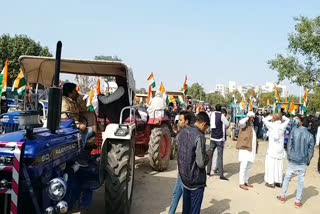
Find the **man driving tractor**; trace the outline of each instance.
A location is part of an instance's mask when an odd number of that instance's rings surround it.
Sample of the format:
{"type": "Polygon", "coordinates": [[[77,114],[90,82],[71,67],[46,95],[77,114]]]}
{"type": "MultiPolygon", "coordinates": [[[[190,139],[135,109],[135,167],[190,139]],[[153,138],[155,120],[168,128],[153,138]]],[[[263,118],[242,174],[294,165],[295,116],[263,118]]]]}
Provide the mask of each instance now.
{"type": "MultiPolygon", "coordinates": [[[[93,130],[91,127],[87,127],[88,124],[82,123],[80,121],[80,117],[81,113],[87,112],[86,102],[85,102],[79,94],[76,89],[76,84],[72,83],[65,83],[63,86],[62,108],[61,110],[62,112],[67,111],[75,113],[75,114],[69,113],[71,114],[62,114],[61,117],[62,119],[67,118],[69,118],[74,120],[78,129],[81,130],[82,136],[82,148],[85,148],[88,137],[89,139],[93,134],[93,130]]],[[[81,165],[87,165],[82,161],[78,163],[81,165]]]]}

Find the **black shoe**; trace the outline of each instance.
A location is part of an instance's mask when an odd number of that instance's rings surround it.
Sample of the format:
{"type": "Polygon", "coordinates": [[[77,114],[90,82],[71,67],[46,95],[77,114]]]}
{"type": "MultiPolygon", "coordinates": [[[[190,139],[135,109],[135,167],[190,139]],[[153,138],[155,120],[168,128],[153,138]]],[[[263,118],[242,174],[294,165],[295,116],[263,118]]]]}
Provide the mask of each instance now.
{"type": "Polygon", "coordinates": [[[210,173],[207,173],[207,176],[211,176],[210,173]]]}
{"type": "Polygon", "coordinates": [[[223,176],[220,176],[220,180],[230,181],[229,180],[229,179],[223,176]]]}
{"type": "Polygon", "coordinates": [[[219,172],[218,168],[217,170],[216,168],[214,171],[215,174],[218,174],[219,172]]]}
{"type": "Polygon", "coordinates": [[[282,184],[280,183],[275,183],[275,186],[279,188],[282,188],[282,184]]]}

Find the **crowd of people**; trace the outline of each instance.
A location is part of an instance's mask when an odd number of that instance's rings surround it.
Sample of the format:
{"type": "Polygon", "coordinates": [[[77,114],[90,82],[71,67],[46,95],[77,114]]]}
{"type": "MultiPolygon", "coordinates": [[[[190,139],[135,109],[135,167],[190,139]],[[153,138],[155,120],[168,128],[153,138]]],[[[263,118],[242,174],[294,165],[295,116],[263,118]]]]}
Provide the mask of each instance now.
{"type": "MultiPolygon", "coordinates": [[[[238,150],[238,159],[240,163],[239,176],[239,187],[246,191],[254,187],[249,182],[251,169],[254,164],[255,158],[258,151],[258,139],[268,139],[268,146],[265,158],[265,173],[264,177],[265,185],[270,188],[281,187],[281,192],[277,199],[281,202],[285,202],[285,198],[289,183],[294,174],[298,174],[298,185],[294,207],[301,207],[304,179],[306,170],[310,163],[313,156],[315,144],[319,145],[320,137],[320,118],[312,117],[285,115],[280,112],[275,114],[270,114],[248,111],[245,118],[239,120],[240,130],[236,146],[238,150]],[[286,156],[288,160],[288,164],[284,178],[283,177],[284,160],[286,156]]],[[[230,124],[230,119],[225,108],[218,104],[213,111],[202,111],[195,115],[192,110],[192,106],[188,106],[187,110],[182,110],[178,115],[179,119],[178,126],[179,126],[176,140],[178,144],[178,174],[171,204],[169,214],[175,213],[181,195],[183,199],[183,214],[193,214],[200,213],[207,176],[212,176],[213,155],[216,148],[218,152],[217,156],[216,167],[213,172],[219,175],[221,180],[229,181],[224,175],[223,164],[223,156],[224,146],[227,139],[227,130],[230,124]],[[208,129],[210,132],[210,146],[206,149],[206,141],[205,134],[208,129]]],[[[320,175],[320,154],[319,152],[318,169],[320,175]]]]}

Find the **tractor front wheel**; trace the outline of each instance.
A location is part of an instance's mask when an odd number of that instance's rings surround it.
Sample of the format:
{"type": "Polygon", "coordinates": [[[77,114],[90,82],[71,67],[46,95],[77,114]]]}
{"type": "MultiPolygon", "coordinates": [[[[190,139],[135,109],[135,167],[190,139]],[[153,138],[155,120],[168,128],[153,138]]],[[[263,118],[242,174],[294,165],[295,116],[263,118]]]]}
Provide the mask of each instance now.
{"type": "Polygon", "coordinates": [[[164,124],[158,127],[154,127],[151,131],[151,133],[149,141],[149,156],[150,164],[153,169],[157,171],[163,171],[168,167],[170,158],[171,148],[171,137],[169,129],[167,125],[164,124]]]}
{"type": "Polygon", "coordinates": [[[105,149],[103,149],[101,161],[104,161],[105,175],[105,208],[106,214],[129,214],[131,205],[133,188],[134,176],[135,160],[133,140],[129,141],[113,141],[108,140],[104,144],[105,149]]]}

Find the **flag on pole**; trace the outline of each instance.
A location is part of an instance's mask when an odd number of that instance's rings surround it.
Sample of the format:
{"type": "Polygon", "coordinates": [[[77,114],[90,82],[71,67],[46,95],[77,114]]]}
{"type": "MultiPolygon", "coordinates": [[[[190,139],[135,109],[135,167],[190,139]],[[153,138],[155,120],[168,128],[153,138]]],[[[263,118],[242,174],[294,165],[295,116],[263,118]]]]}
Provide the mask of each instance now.
{"type": "Polygon", "coordinates": [[[147,80],[148,80],[149,84],[149,86],[151,86],[153,88],[157,87],[156,86],[154,78],[153,71],[150,76],[149,76],[147,80]]]}
{"type": "Polygon", "coordinates": [[[253,98],[253,91],[251,89],[250,96],[249,100],[250,98],[250,102],[253,98]]]}
{"type": "Polygon", "coordinates": [[[94,90],[92,86],[90,91],[89,98],[89,102],[88,111],[94,112],[92,111],[94,111],[94,106],[93,108],[92,102],[94,94],[94,90]]]}
{"type": "Polygon", "coordinates": [[[249,110],[252,111],[253,111],[253,109],[252,100],[250,100],[249,106],[249,110]]]}
{"type": "Polygon", "coordinates": [[[177,101],[181,107],[182,106],[184,105],[184,101],[182,96],[180,95],[179,94],[177,101]]]}
{"type": "Polygon", "coordinates": [[[169,97],[168,97],[163,84],[162,81],[159,89],[159,90],[162,94],[164,99],[168,105],[170,102],[169,97]]]}
{"type": "Polygon", "coordinates": [[[307,112],[307,98],[308,100],[307,96],[307,92],[308,94],[307,88],[305,88],[304,97],[304,101],[302,111],[305,116],[306,116],[307,112]]]}
{"type": "Polygon", "coordinates": [[[152,90],[151,85],[149,85],[148,95],[147,99],[147,103],[149,106],[151,97],[152,90]]]}
{"type": "Polygon", "coordinates": [[[26,87],[26,83],[23,73],[22,69],[20,69],[20,72],[15,80],[13,84],[12,91],[17,90],[18,95],[21,96],[25,93],[26,87]]]}
{"type": "Polygon", "coordinates": [[[239,111],[246,109],[245,108],[244,100],[242,99],[239,105],[239,111]]]}
{"type": "Polygon", "coordinates": [[[287,90],[286,101],[287,103],[288,101],[289,95],[287,90]]]}
{"type": "Polygon", "coordinates": [[[267,106],[271,105],[270,104],[270,100],[268,98],[267,100],[267,106]]]}
{"type": "Polygon", "coordinates": [[[233,92],[232,99],[232,103],[236,104],[237,102],[237,100],[235,92],[233,92]]]}
{"type": "Polygon", "coordinates": [[[5,65],[0,75],[0,83],[1,85],[0,90],[0,95],[4,92],[6,92],[7,83],[8,73],[8,59],[7,57],[5,64],[5,65]]]}
{"type": "Polygon", "coordinates": [[[198,103],[196,107],[196,114],[200,113],[200,103],[198,103]]]}
{"type": "Polygon", "coordinates": [[[99,76],[96,84],[96,89],[97,95],[100,95],[101,94],[100,85],[100,78],[99,76]]]}
{"type": "Polygon", "coordinates": [[[288,113],[293,116],[295,115],[295,108],[294,99],[292,99],[290,104],[289,105],[288,113]]]}
{"type": "Polygon", "coordinates": [[[275,89],[274,94],[274,101],[276,102],[280,102],[280,100],[277,90],[276,86],[274,89],[275,89]]]}
{"type": "Polygon", "coordinates": [[[183,93],[186,95],[188,92],[187,77],[187,76],[186,74],[185,80],[183,86],[183,93]]]}

